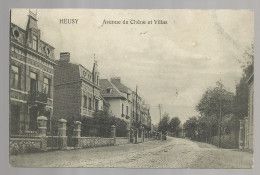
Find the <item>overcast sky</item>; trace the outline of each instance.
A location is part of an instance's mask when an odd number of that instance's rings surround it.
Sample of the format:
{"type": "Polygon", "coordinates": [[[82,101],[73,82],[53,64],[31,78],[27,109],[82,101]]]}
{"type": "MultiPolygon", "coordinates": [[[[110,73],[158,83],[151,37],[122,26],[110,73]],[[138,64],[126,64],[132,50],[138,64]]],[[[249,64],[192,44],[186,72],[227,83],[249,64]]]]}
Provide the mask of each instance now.
{"type": "MultiPolygon", "coordinates": [[[[207,87],[213,87],[216,81],[221,79],[226,88],[235,93],[235,86],[242,74],[241,66],[238,61],[242,57],[245,50],[253,41],[254,35],[254,16],[253,11],[242,10],[155,10],[81,10],[37,10],[38,26],[41,31],[41,39],[55,47],[55,51],[56,59],[59,59],[59,53],[66,51],[71,52],[71,62],[79,63],[92,71],[93,59],[94,52],[98,61],[101,78],[121,77],[121,81],[132,89],[138,84],[138,90],[147,103],[151,105],[152,123],[156,124],[159,120],[159,116],[158,103],[163,105],[162,113],[167,112],[171,117],[178,116],[182,122],[197,114],[195,107],[207,87]],[[102,25],[104,20],[122,21],[125,20],[138,20],[142,21],[159,20],[167,21],[167,24],[144,24],[108,24],[102,25]],[[60,19],[78,19],[78,24],[60,24],[60,19]]],[[[25,29],[27,21],[28,10],[12,10],[12,22],[25,29]]]]}

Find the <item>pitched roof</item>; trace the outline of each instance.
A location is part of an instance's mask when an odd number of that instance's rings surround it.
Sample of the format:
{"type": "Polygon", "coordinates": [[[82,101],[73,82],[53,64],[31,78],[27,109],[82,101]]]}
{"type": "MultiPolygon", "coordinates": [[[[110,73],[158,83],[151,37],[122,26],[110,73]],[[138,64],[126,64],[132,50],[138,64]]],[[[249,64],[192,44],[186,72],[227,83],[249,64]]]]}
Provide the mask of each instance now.
{"type": "Polygon", "coordinates": [[[120,92],[116,86],[107,79],[100,79],[99,82],[101,89],[101,95],[105,98],[124,98],[126,97],[122,96],[120,92]],[[108,92],[107,89],[111,89],[111,92],[108,92]]]}
{"type": "Polygon", "coordinates": [[[112,77],[111,81],[119,90],[120,91],[127,94],[130,94],[130,89],[119,81],[120,80],[114,79],[112,77]]]}

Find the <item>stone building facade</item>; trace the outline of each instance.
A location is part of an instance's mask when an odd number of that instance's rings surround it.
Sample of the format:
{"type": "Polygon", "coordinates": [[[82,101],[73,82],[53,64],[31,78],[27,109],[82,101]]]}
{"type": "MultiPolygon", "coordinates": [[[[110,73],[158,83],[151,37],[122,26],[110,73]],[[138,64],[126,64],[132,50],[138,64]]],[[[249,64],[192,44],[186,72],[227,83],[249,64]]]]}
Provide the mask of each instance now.
{"type": "Polygon", "coordinates": [[[93,70],[91,71],[79,64],[75,64],[70,62],[70,53],[66,52],[60,54],[60,59],[56,61],[54,73],[54,116],[58,118],[66,118],[64,119],[74,118],[75,121],[82,117],[92,117],[94,112],[99,110],[103,110],[103,101],[100,92],[99,78],[99,74],[97,62],[94,63],[93,70]]]}
{"type": "Polygon", "coordinates": [[[10,22],[10,71],[9,75],[10,85],[10,123],[10,135],[17,135],[35,132],[37,131],[37,117],[41,115],[46,116],[48,120],[47,127],[48,132],[50,129],[50,120],[53,114],[53,99],[54,67],[55,63],[54,58],[54,47],[41,39],[41,31],[38,27],[35,13],[29,12],[26,30],[10,22]]]}

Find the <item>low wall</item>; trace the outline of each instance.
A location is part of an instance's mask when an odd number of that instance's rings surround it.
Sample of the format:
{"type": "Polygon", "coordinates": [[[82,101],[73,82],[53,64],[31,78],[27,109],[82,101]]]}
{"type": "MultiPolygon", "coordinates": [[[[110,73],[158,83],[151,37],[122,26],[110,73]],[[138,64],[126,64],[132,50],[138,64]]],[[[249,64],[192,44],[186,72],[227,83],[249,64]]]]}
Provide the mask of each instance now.
{"type": "Polygon", "coordinates": [[[128,144],[129,140],[127,137],[116,137],[116,141],[115,145],[121,145],[128,144]]]}
{"type": "Polygon", "coordinates": [[[73,142],[73,146],[75,147],[79,147],[83,148],[92,147],[107,146],[111,146],[115,145],[115,139],[113,138],[108,138],[92,137],[79,137],[77,138],[72,138],[73,142]]]}
{"type": "Polygon", "coordinates": [[[9,143],[9,150],[10,154],[26,153],[37,152],[41,151],[44,145],[43,142],[44,141],[40,138],[10,138],[9,143]]]}

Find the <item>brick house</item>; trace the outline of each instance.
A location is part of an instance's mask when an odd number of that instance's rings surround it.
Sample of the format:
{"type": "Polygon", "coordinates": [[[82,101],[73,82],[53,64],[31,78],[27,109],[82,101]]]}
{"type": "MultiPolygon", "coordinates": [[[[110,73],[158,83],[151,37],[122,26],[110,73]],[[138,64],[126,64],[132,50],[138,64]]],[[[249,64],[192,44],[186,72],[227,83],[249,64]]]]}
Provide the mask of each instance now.
{"type": "Polygon", "coordinates": [[[30,132],[37,131],[37,117],[41,115],[46,116],[48,120],[47,125],[47,131],[50,131],[50,119],[52,118],[53,110],[53,87],[54,65],[55,65],[54,58],[54,47],[45,42],[41,38],[41,32],[38,27],[35,13],[29,12],[26,30],[10,22],[10,66],[9,71],[10,89],[9,93],[10,99],[10,135],[18,135],[30,132]]]}
{"type": "Polygon", "coordinates": [[[129,128],[131,127],[132,113],[131,115],[132,110],[131,91],[128,87],[121,83],[120,78],[111,78],[111,82],[107,79],[100,79],[101,93],[102,97],[110,104],[109,112],[114,114],[115,116],[116,117],[125,120],[129,128]]]}
{"type": "Polygon", "coordinates": [[[97,61],[96,63],[95,61],[92,72],[86,68],[79,64],[75,64],[70,62],[70,53],[65,52],[60,54],[60,59],[56,61],[54,73],[54,117],[67,119],[70,118],[79,119],[82,117],[92,117],[94,112],[98,110],[103,110],[103,102],[105,102],[102,98],[100,93],[99,76],[97,61]]]}

